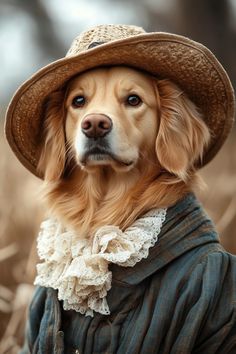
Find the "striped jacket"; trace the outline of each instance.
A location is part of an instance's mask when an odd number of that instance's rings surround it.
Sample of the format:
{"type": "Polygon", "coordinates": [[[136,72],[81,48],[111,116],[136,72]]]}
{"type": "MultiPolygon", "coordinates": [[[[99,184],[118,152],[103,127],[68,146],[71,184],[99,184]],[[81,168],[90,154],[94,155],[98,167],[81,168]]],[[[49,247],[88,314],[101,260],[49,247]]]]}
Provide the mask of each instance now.
{"type": "Polygon", "coordinates": [[[90,354],[115,354],[191,354],[211,354],[216,353],[221,354],[236,353],[236,257],[226,252],[220,244],[214,227],[193,194],[189,195],[169,209],[157,243],[150,251],[148,258],[141,261],[132,268],[125,268],[114,265],[111,267],[113,275],[112,288],[109,292],[107,298],[111,312],[109,316],[97,314],[93,317],[86,317],[74,311],[63,311],[55,290],[41,287],[37,288],[30,307],[24,347],[20,353],[49,354],[67,354],[71,353],[90,354]]]}

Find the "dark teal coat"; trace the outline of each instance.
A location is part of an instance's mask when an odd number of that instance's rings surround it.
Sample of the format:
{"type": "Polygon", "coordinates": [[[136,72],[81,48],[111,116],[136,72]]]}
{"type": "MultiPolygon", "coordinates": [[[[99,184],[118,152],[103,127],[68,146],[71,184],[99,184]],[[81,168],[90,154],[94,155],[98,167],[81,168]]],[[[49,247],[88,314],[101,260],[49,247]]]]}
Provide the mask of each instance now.
{"type": "Polygon", "coordinates": [[[57,294],[55,290],[48,288],[37,288],[30,307],[25,344],[22,353],[49,354],[58,353],[103,354],[107,353],[128,354],[181,354],[196,353],[203,354],[221,354],[236,353],[236,257],[226,252],[219,243],[218,237],[211,222],[194,196],[190,194],[173,207],[168,209],[166,220],[163,226],[157,243],[150,251],[149,257],[130,269],[112,265],[113,278],[112,287],[107,298],[111,312],[109,316],[97,314],[93,317],[86,317],[74,311],[64,311],[57,299],[57,294]]]}

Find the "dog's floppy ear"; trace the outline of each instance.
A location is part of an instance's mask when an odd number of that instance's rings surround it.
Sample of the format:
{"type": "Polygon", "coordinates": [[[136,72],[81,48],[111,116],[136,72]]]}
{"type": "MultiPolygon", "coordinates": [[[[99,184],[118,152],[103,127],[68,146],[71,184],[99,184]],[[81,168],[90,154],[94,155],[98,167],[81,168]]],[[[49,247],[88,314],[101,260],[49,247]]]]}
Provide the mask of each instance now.
{"type": "Polygon", "coordinates": [[[186,180],[188,173],[195,161],[202,158],[203,151],[209,140],[210,134],[208,129],[196,107],[180,89],[174,84],[168,80],[157,80],[158,93],[160,102],[160,124],[156,144],[156,153],[159,161],[163,168],[179,177],[181,180],[186,180]]]}
{"type": "Polygon", "coordinates": [[[48,98],[46,105],[45,114],[46,115],[43,130],[45,138],[44,138],[42,150],[40,158],[37,167],[39,172],[43,175],[46,181],[55,181],[59,179],[62,175],[65,167],[66,151],[65,144],[64,121],[65,110],[64,107],[64,91],[55,91],[48,98]]]}

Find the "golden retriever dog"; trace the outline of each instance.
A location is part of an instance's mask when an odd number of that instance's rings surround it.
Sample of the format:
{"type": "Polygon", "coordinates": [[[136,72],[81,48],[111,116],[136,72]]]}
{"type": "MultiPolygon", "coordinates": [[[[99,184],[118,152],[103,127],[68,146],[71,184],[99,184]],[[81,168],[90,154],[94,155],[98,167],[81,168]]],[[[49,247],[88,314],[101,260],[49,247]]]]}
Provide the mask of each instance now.
{"type": "Polygon", "coordinates": [[[118,226],[123,230],[133,223],[140,215],[155,207],[166,207],[174,204],[194,187],[197,182],[194,166],[201,158],[210,136],[208,128],[201,118],[201,114],[196,107],[180,88],[168,80],[160,80],[144,72],[123,66],[97,68],[83,73],[70,80],[64,88],[51,94],[46,103],[46,119],[45,123],[46,137],[38,168],[45,176],[44,187],[48,206],[63,222],[76,230],[84,237],[90,237],[99,226],[112,224],[118,226]]]}

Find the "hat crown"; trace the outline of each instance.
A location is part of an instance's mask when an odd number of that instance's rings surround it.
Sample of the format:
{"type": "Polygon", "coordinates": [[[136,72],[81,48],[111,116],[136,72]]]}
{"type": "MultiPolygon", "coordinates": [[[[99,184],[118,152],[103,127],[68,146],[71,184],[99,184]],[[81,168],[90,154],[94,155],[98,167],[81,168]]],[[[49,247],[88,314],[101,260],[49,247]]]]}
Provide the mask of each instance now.
{"type": "Polygon", "coordinates": [[[135,26],[131,25],[99,25],[95,27],[83,32],[78,36],[74,40],[69,50],[66,55],[66,57],[74,56],[80,53],[96,46],[100,44],[111,42],[117,40],[122,40],[134,36],[146,33],[142,27],[135,26]]]}

